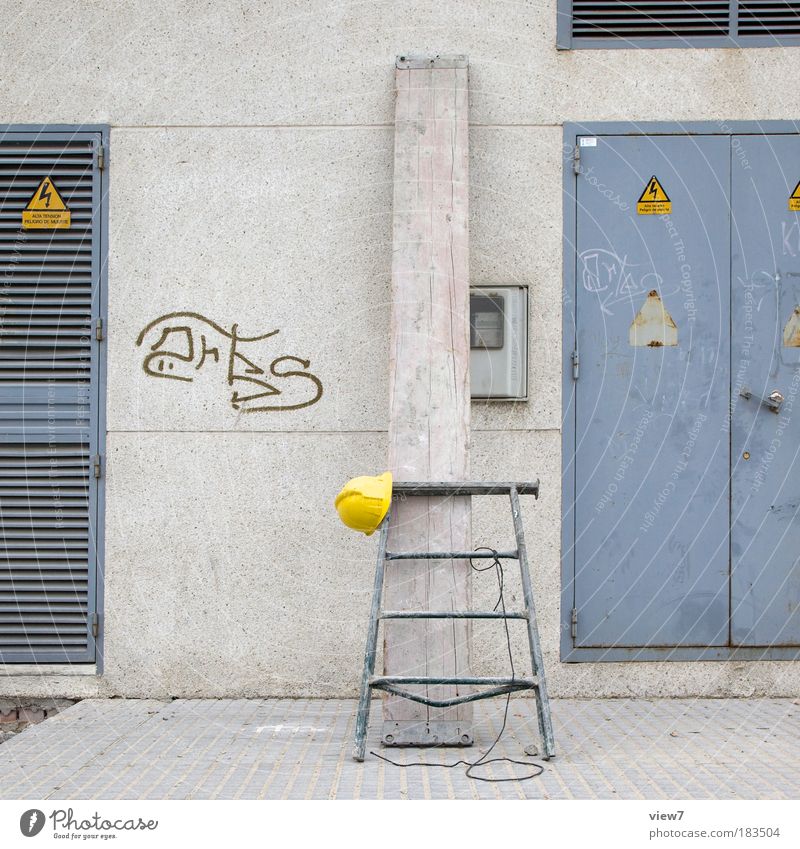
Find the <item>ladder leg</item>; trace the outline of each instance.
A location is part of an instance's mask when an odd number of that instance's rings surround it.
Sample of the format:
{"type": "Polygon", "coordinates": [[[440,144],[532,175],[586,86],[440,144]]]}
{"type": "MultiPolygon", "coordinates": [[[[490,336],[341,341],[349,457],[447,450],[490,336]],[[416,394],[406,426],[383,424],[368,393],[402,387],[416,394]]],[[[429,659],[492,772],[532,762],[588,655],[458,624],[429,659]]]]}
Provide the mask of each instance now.
{"type": "Polygon", "coordinates": [[[353,758],[357,761],[363,761],[365,757],[366,742],[371,700],[371,691],[370,680],[374,673],[379,623],[378,619],[382,597],[385,561],[389,522],[388,514],[380,527],[379,547],[366,647],[359,701],[356,718],[355,740],[353,758]]]}
{"type": "Polygon", "coordinates": [[[510,499],[514,529],[518,553],[524,599],[528,614],[527,622],[529,642],[534,675],[538,678],[538,687],[536,693],[536,703],[538,724],[544,750],[544,759],[548,760],[556,755],[550,707],[546,683],[541,649],[536,621],[533,596],[521,515],[521,508],[516,488],[512,487],[510,491],[510,499]]]}

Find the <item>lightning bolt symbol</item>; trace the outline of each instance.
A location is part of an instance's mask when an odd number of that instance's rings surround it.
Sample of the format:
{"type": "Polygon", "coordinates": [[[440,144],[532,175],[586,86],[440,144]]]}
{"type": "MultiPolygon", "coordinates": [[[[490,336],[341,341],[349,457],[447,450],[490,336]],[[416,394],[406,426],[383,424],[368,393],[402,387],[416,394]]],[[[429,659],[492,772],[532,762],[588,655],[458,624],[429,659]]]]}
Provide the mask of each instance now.
{"type": "Polygon", "coordinates": [[[37,812],[33,812],[30,817],[29,826],[29,833],[31,832],[38,819],[38,815],[37,812]]]}
{"type": "Polygon", "coordinates": [[[655,179],[652,179],[648,192],[653,198],[655,201],[657,194],[657,183],[655,179]]]}
{"type": "Polygon", "coordinates": [[[45,207],[49,208],[51,193],[50,188],[50,184],[48,181],[44,181],[41,189],[39,199],[45,202],[45,207]]]}

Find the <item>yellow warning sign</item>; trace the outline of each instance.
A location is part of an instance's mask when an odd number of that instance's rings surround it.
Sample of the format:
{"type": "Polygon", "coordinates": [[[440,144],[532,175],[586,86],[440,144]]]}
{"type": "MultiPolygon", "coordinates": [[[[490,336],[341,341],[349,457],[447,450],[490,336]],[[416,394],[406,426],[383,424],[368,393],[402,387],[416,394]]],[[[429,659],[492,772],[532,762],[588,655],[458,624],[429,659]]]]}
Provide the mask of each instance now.
{"type": "Polygon", "coordinates": [[[71,225],[71,214],[50,177],[46,177],[42,181],[27,206],[23,211],[22,224],[24,230],[37,229],[68,229],[71,225]]]}
{"type": "Polygon", "coordinates": [[[671,202],[669,198],[655,175],[653,175],[648,182],[637,203],[637,213],[641,215],[656,214],[666,214],[671,213],[671,202]]]}
{"type": "Polygon", "coordinates": [[[788,207],[789,211],[800,211],[800,180],[791,195],[788,201],[788,207]]]}

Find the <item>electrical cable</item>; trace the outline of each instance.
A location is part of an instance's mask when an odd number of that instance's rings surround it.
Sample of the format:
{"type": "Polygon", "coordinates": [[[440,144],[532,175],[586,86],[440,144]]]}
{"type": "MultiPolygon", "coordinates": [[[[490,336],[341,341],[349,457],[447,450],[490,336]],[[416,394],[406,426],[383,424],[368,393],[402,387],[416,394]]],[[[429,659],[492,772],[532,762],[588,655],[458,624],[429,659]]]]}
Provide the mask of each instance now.
{"type": "MultiPolygon", "coordinates": [[[[499,783],[515,781],[525,781],[540,776],[544,771],[544,765],[502,757],[488,758],[500,741],[506,729],[511,696],[511,692],[508,692],[500,732],[486,752],[475,761],[470,762],[462,759],[449,764],[421,762],[399,763],[370,750],[370,754],[381,760],[394,766],[406,768],[414,766],[439,767],[448,769],[463,765],[467,767],[465,774],[469,778],[490,783],[499,783]],[[538,771],[523,776],[504,778],[491,778],[473,774],[474,769],[494,763],[504,763],[530,767],[535,767],[538,771]]],[[[469,560],[471,568],[476,572],[481,573],[494,569],[498,583],[499,597],[493,608],[494,612],[501,608],[506,613],[504,594],[504,568],[496,550],[488,547],[478,547],[474,551],[488,551],[492,553],[493,559],[490,565],[481,568],[476,566],[471,557],[469,560]]],[[[515,680],[515,671],[508,619],[503,618],[511,672],[511,681],[515,680]]]]}

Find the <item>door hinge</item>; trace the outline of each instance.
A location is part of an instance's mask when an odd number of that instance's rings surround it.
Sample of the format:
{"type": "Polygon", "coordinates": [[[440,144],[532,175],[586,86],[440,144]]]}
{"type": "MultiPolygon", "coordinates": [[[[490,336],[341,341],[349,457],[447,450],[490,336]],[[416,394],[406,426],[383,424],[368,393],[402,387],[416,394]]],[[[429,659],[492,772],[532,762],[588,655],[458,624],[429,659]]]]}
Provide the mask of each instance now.
{"type": "Polygon", "coordinates": [[[90,615],[91,633],[94,638],[98,637],[99,633],[99,614],[95,612],[90,615]]]}
{"type": "Polygon", "coordinates": [[[579,376],[579,354],[576,348],[572,353],[571,357],[572,363],[572,374],[573,380],[578,380],[579,376]]]}
{"type": "Polygon", "coordinates": [[[580,157],[580,149],[578,145],[575,145],[573,153],[573,171],[575,175],[579,175],[581,166],[580,157]]]}
{"type": "Polygon", "coordinates": [[[577,608],[573,608],[571,612],[570,629],[571,637],[576,640],[577,637],[578,612],[577,608]]]}
{"type": "Polygon", "coordinates": [[[100,171],[105,170],[106,162],[105,149],[104,145],[99,145],[96,152],[97,166],[100,171]]]}
{"type": "Polygon", "coordinates": [[[103,341],[104,337],[104,333],[103,318],[96,318],[95,336],[97,341],[103,341]]]}
{"type": "Polygon", "coordinates": [[[93,460],[93,473],[95,478],[99,479],[101,476],[101,458],[100,454],[95,454],[93,460]]]}

